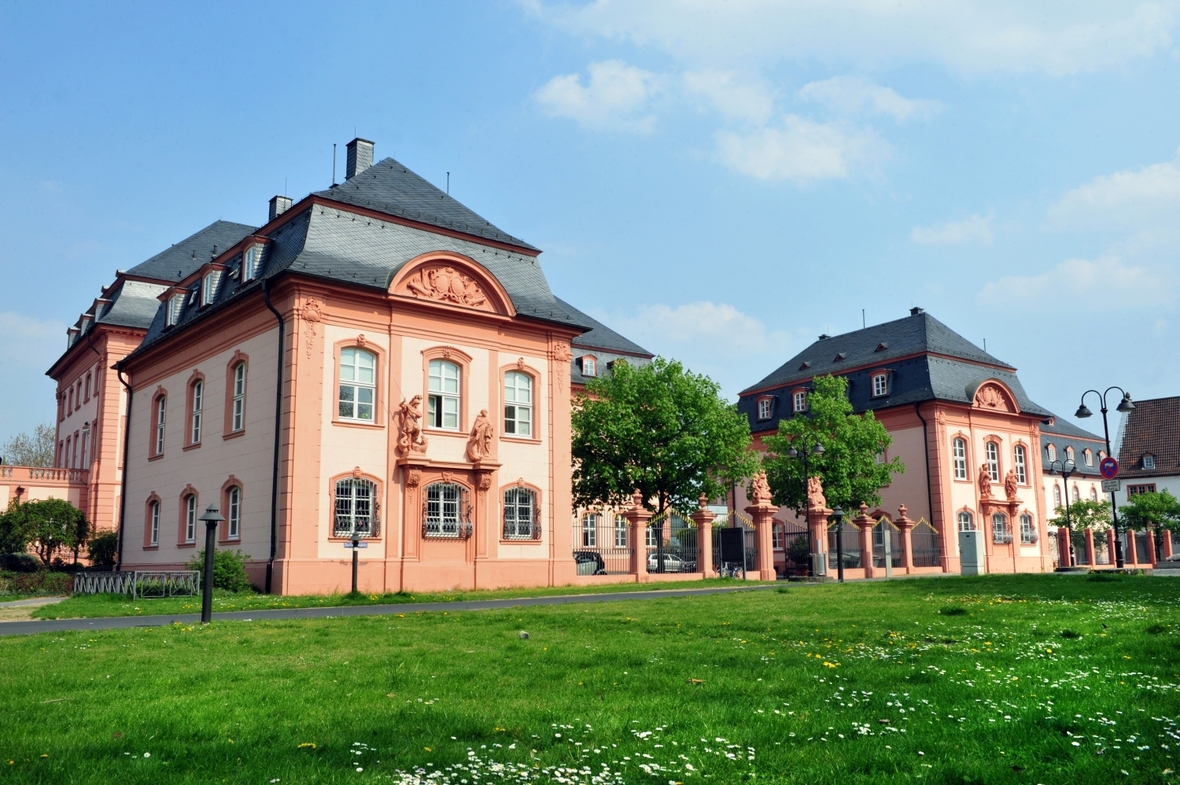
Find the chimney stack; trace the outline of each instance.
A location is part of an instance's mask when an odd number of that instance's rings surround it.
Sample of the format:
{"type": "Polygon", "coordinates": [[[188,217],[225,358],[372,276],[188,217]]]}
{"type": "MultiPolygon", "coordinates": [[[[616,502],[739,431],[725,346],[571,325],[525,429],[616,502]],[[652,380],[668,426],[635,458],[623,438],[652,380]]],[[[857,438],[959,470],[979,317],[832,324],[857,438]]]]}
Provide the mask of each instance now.
{"type": "Polygon", "coordinates": [[[912,307],[910,310],[910,316],[916,316],[922,314],[924,311],[924,309],[920,307],[912,307]]]}
{"type": "Polygon", "coordinates": [[[374,142],[357,137],[347,144],[346,180],[351,179],[357,174],[371,167],[373,163],[373,156],[374,142]]]}
{"type": "Polygon", "coordinates": [[[290,197],[275,195],[269,202],[269,216],[268,221],[273,220],[280,215],[286,212],[292,206],[292,201],[290,197]]]}

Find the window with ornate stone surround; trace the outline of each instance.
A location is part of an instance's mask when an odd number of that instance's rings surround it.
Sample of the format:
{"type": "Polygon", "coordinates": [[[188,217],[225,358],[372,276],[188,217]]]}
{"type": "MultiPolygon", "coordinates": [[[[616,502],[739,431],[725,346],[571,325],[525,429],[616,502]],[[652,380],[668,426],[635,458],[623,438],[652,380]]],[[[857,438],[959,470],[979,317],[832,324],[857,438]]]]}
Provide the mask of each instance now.
{"type": "Polygon", "coordinates": [[[954,471],[954,479],[962,481],[969,481],[967,450],[967,444],[965,439],[960,437],[955,437],[952,442],[952,451],[954,471]]]}
{"type": "Polygon", "coordinates": [[[997,483],[1001,481],[1001,474],[999,460],[999,444],[993,441],[986,441],[985,446],[986,465],[989,477],[993,483],[997,483]]]}
{"type": "Polygon", "coordinates": [[[470,537],[472,532],[470,493],[465,486],[452,482],[436,482],[427,486],[423,494],[422,535],[426,538],[438,538],[465,539],[470,537]]]}

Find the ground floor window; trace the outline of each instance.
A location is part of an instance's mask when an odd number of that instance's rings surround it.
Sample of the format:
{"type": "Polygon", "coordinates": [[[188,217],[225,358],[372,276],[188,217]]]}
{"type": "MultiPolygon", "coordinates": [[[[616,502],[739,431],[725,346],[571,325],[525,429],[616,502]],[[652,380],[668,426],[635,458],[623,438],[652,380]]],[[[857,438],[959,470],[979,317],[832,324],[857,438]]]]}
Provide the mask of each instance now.
{"type": "Polygon", "coordinates": [[[627,521],[621,516],[616,516],[615,521],[614,533],[615,535],[615,547],[622,548],[627,547],[627,521]]]}
{"type": "Polygon", "coordinates": [[[355,532],[364,537],[375,537],[378,533],[376,486],[373,482],[359,478],[347,478],[336,483],[334,537],[351,537],[355,532]]]}
{"type": "Polygon", "coordinates": [[[423,536],[434,538],[465,538],[471,536],[470,511],[467,488],[455,483],[440,482],[429,485],[426,489],[423,516],[423,536]]]}
{"type": "Polygon", "coordinates": [[[593,513],[588,513],[583,517],[582,524],[582,535],[581,539],[583,547],[590,548],[597,547],[597,535],[599,516],[593,513]]]}
{"type": "MultiPolygon", "coordinates": [[[[533,539],[539,536],[540,531],[537,521],[537,512],[536,493],[529,488],[515,487],[504,491],[504,539],[533,539]]],[[[595,516],[589,515],[590,524],[593,528],[595,516]]],[[[585,531],[586,521],[583,520],[583,539],[586,535],[585,531]]]]}
{"type": "Polygon", "coordinates": [[[1008,543],[1012,541],[1012,536],[1009,528],[1008,519],[1005,514],[996,512],[992,515],[993,532],[993,541],[1000,544],[1004,543],[1008,543]]]}
{"type": "Polygon", "coordinates": [[[1033,523],[1032,515],[1027,514],[1020,515],[1020,526],[1021,542],[1027,544],[1036,543],[1038,539],[1036,529],[1033,523]]]}
{"type": "Polygon", "coordinates": [[[959,531],[975,531],[976,529],[972,514],[967,511],[962,511],[958,513],[958,525],[959,531]]]}

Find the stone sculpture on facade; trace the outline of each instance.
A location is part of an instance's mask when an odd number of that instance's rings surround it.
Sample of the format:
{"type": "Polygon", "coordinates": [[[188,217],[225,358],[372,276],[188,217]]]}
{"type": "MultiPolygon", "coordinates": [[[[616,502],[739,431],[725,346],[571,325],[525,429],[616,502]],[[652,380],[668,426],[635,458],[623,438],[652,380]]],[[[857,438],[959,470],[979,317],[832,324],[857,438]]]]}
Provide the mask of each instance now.
{"type": "Polygon", "coordinates": [[[478,463],[491,456],[492,449],[492,443],[494,435],[494,429],[487,415],[487,409],[480,411],[472,427],[467,448],[467,457],[474,463],[478,463]]]}
{"type": "Polygon", "coordinates": [[[420,422],[421,416],[421,395],[416,395],[408,401],[403,400],[399,408],[398,422],[399,434],[397,445],[398,452],[403,455],[407,455],[412,452],[424,453],[427,448],[427,440],[423,437],[420,422]]]}
{"type": "Polygon", "coordinates": [[[406,287],[409,292],[418,297],[476,308],[484,307],[487,303],[487,299],[479,285],[470,277],[448,266],[423,270],[407,280],[406,287]]]}
{"type": "Polygon", "coordinates": [[[1004,482],[1006,496],[1008,500],[1014,500],[1017,498],[1018,486],[1018,479],[1014,469],[1009,469],[1004,482]]]}
{"type": "Polygon", "coordinates": [[[979,492],[981,498],[992,498],[991,479],[990,473],[986,464],[980,466],[977,481],[979,492]]]}

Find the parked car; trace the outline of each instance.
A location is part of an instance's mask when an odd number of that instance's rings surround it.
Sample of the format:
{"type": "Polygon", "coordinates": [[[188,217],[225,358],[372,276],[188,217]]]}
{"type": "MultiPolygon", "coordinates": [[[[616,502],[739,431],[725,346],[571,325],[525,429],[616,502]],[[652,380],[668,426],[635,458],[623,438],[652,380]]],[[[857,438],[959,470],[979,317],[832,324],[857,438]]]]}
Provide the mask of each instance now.
{"type": "MultiPolygon", "coordinates": [[[[695,571],[695,562],[685,560],[674,554],[662,554],[663,573],[672,573],[691,572],[695,571]]],[[[649,573],[656,573],[660,572],[658,558],[660,554],[654,553],[649,554],[647,568],[649,573]]]]}
{"type": "Polygon", "coordinates": [[[576,563],[577,571],[577,575],[602,575],[606,574],[605,565],[602,555],[594,551],[583,550],[573,551],[573,556],[576,563]]]}

